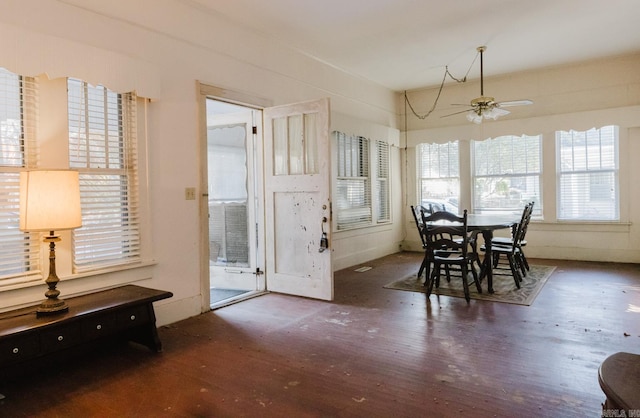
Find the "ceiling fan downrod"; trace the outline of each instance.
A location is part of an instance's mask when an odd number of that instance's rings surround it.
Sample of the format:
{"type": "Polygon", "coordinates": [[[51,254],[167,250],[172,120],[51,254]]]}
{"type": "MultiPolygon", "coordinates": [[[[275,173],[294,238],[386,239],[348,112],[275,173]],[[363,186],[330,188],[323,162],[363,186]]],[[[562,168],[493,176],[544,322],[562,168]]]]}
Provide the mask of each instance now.
{"type": "Polygon", "coordinates": [[[486,46],[480,46],[476,49],[480,54],[480,78],[481,92],[481,96],[484,97],[483,84],[483,53],[486,49],[486,46]]]}

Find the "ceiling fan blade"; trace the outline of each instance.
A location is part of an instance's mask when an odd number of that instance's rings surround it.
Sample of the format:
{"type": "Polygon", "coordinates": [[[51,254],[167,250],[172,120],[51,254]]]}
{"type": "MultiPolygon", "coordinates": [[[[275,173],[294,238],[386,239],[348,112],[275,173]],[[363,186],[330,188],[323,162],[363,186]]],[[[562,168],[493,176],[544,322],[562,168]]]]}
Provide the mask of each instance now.
{"type": "Polygon", "coordinates": [[[502,109],[498,107],[495,107],[483,113],[484,118],[489,118],[495,120],[499,117],[504,116],[511,113],[509,111],[502,109]]]}
{"type": "Polygon", "coordinates": [[[505,107],[518,106],[529,105],[533,104],[533,101],[526,99],[521,100],[507,101],[499,102],[497,103],[499,107],[505,107]]]}
{"type": "Polygon", "coordinates": [[[464,113],[467,113],[475,110],[472,108],[453,113],[442,116],[440,117],[442,118],[447,117],[464,113]]]}

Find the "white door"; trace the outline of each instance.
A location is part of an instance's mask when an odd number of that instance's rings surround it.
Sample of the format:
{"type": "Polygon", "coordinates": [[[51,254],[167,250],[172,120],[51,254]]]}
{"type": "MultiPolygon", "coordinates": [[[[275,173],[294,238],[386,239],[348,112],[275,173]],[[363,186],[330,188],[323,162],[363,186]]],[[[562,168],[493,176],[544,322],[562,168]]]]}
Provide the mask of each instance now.
{"type": "Polygon", "coordinates": [[[331,230],[329,115],[329,98],[315,101],[264,109],[265,205],[267,290],[326,300],[333,300],[333,274],[331,260],[331,230]],[[327,249],[322,247],[323,241],[329,245],[327,249]]]}

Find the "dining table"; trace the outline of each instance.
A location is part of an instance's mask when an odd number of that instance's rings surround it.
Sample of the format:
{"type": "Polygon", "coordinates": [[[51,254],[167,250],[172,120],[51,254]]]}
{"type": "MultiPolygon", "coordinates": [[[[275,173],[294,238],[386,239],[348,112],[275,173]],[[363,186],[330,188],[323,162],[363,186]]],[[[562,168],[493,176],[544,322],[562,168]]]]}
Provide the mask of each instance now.
{"type": "Polygon", "coordinates": [[[467,214],[467,227],[470,232],[476,231],[482,235],[485,246],[485,256],[482,263],[482,267],[479,278],[481,281],[485,276],[487,279],[487,287],[489,293],[494,293],[493,286],[493,266],[492,243],[494,231],[502,229],[510,229],[520,221],[519,214],[467,214]]]}

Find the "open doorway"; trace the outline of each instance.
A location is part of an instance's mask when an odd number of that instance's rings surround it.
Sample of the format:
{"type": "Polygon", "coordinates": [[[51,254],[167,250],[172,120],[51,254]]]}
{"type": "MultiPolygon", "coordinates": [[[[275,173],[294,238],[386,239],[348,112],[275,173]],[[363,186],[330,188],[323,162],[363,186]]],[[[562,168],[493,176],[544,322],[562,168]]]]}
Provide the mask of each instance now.
{"type": "Polygon", "coordinates": [[[214,309],[262,293],[265,289],[262,226],[262,196],[260,176],[261,170],[261,150],[257,127],[261,126],[262,111],[206,98],[207,186],[208,239],[209,255],[209,285],[210,307],[214,309]]]}
{"type": "Polygon", "coordinates": [[[333,283],[331,231],[329,116],[329,98],[304,102],[273,106],[268,101],[241,93],[199,83],[200,96],[202,197],[200,201],[202,306],[203,312],[270,291],[327,300],[333,299],[333,283]]]}

